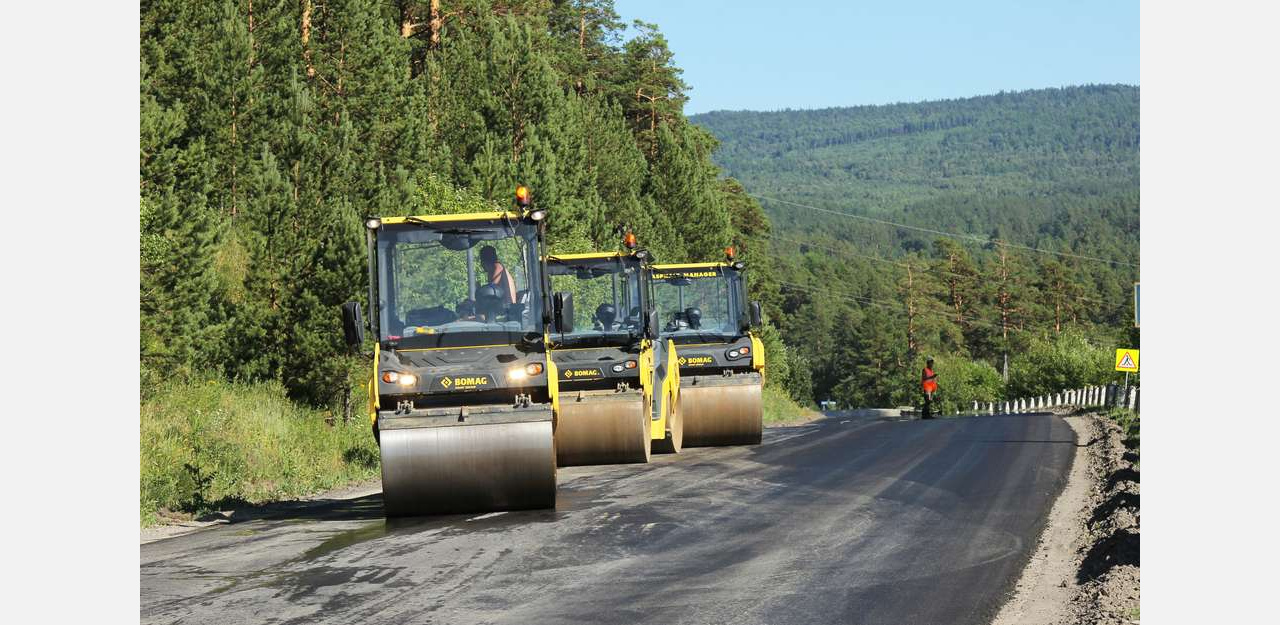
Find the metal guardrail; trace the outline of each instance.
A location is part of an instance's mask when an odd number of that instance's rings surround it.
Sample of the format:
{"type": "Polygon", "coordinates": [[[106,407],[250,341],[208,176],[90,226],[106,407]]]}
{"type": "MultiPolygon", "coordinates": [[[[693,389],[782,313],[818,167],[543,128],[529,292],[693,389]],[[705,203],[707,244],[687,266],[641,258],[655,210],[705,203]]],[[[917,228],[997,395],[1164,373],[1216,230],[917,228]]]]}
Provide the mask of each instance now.
{"type": "Polygon", "coordinates": [[[1035,397],[1014,399],[997,402],[972,402],[972,412],[979,414],[1016,414],[1036,411],[1041,409],[1059,407],[1087,408],[1091,407],[1104,408],[1120,407],[1140,413],[1140,388],[1135,386],[1126,387],[1118,384],[1109,384],[1104,386],[1088,386],[1035,397]]]}

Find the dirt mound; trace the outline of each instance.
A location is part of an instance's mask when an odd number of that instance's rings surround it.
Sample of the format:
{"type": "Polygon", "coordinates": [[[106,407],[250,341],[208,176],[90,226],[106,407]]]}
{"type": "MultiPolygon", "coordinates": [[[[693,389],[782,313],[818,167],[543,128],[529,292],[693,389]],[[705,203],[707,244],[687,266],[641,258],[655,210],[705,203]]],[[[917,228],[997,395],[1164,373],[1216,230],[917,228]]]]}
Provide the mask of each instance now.
{"type": "Polygon", "coordinates": [[[1140,474],[1137,464],[1139,455],[1126,448],[1123,430],[1111,421],[1095,417],[1087,420],[1097,449],[1089,455],[1091,472],[1097,480],[1081,530],[1083,538],[1078,556],[1080,560],[1075,580],[1078,586],[1070,605],[1073,623],[1125,624],[1138,621],[1140,600],[1140,474]]]}
{"type": "Polygon", "coordinates": [[[1123,429],[1104,417],[1089,414],[1065,417],[1077,436],[1077,450],[1066,486],[1050,512],[1044,532],[1011,597],[994,621],[994,625],[1058,625],[1129,624],[1138,622],[1140,587],[1140,492],[1139,453],[1126,448],[1123,429]]]}

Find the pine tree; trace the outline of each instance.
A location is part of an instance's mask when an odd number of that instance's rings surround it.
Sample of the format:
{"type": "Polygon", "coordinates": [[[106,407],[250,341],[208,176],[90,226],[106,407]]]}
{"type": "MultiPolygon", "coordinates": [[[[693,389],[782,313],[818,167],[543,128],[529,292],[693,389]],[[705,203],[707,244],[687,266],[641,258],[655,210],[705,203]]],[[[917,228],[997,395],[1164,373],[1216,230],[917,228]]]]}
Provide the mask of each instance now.
{"type": "Polygon", "coordinates": [[[712,261],[722,259],[724,246],[732,241],[732,235],[729,217],[725,209],[714,167],[708,160],[714,140],[702,130],[686,124],[674,127],[664,123],[657,130],[657,152],[652,161],[649,184],[656,206],[667,213],[683,242],[683,256],[690,261],[712,261]]]}
{"type": "Polygon", "coordinates": [[[673,57],[666,40],[655,25],[636,20],[632,26],[640,33],[624,45],[622,92],[615,95],[622,102],[642,150],[652,161],[659,151],[659,126],[682,119],[682,112],[689,86],[680,78],[682,71],[674,65],[673,57]]]}

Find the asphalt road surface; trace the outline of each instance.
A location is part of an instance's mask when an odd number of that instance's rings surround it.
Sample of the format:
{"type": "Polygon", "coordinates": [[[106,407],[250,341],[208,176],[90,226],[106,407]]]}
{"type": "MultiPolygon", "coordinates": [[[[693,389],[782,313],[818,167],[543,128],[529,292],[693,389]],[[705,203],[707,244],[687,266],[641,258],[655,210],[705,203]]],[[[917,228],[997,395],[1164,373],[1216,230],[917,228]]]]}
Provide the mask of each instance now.
{"type": "Polygon", "coordinates": [[[558,509],[386,522],[377,494],[267,519],[222,526],[141,546],[141,621],[147,623],[594,623],[940,624],[989,622],[1009,593],[1067,476],[1077,439],[1065,421],[1047,414],[917,421],[829,417],[809,425],[766,430],[762,446],[688,449],[677,457],[655,455],[652,464],[560,469],[558,509]]]}

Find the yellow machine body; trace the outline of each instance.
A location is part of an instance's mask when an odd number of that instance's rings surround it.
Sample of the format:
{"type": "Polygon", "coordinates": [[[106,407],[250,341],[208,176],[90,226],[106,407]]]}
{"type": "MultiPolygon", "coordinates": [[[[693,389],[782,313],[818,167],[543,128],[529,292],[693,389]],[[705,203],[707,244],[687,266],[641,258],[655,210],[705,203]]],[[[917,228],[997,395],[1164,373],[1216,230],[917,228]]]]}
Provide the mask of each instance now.
{"type": "Polygon", "coordinates": [[[679,452],[683,435],[676,405],[678,398],[678,372],[671,349],[657,349],[645,326],[649,323],[647,281],[642,269],[645,255],[634,253],[602,252],[598,253],[550,255],[547,259],[547,273],[553,292],[564,286],[581,303],[600,304],[595,310],[578,311],[587,313],[572,330],[562,334],[554,324],[548,336],[549,354],[557,369],[556,450],[560,466],[648,462],[651,452],[679,452]],[[669,355],[662,368],[655,365],[655,350],[669,355]],[[634,312],[617,320],[618,310],[634,312]],[[582,328],[582,321],[591,321],[592,329],[582,328]],[[603,289],[603,283],[609,283],[612,289],[603,289]]]}
{"type": "Polygon", "coordinates": [[[760,320],[752,319],[746,299],[746,288],[742,263],[686,263],[653,265],[651,279],[658,297],[657,305],[665,323],[662,337],[674,343],[677,368],[680,372],[679,391],[683,424],[684,444],[690,447],[753,444],[761,442],[763,427],[763,390],[765,361],[763,345],[750,329],[760,320]]]}
{"type": "Polygon", "coordinates": [[[369,415],[381,450],[384,512],[389,517],[554,507],[556,488],[554,425],[557,386],[544,339],[547,314],[541,262],[545,225],[519,212],[368,218],[370,327],[376,337],[369,388],[369,415]],[[502,255],[514,287],[526,287],[505,295],[515,302],[505,302],[492,281],[478,279],[476,269],[487,254],[502,255]]]}

